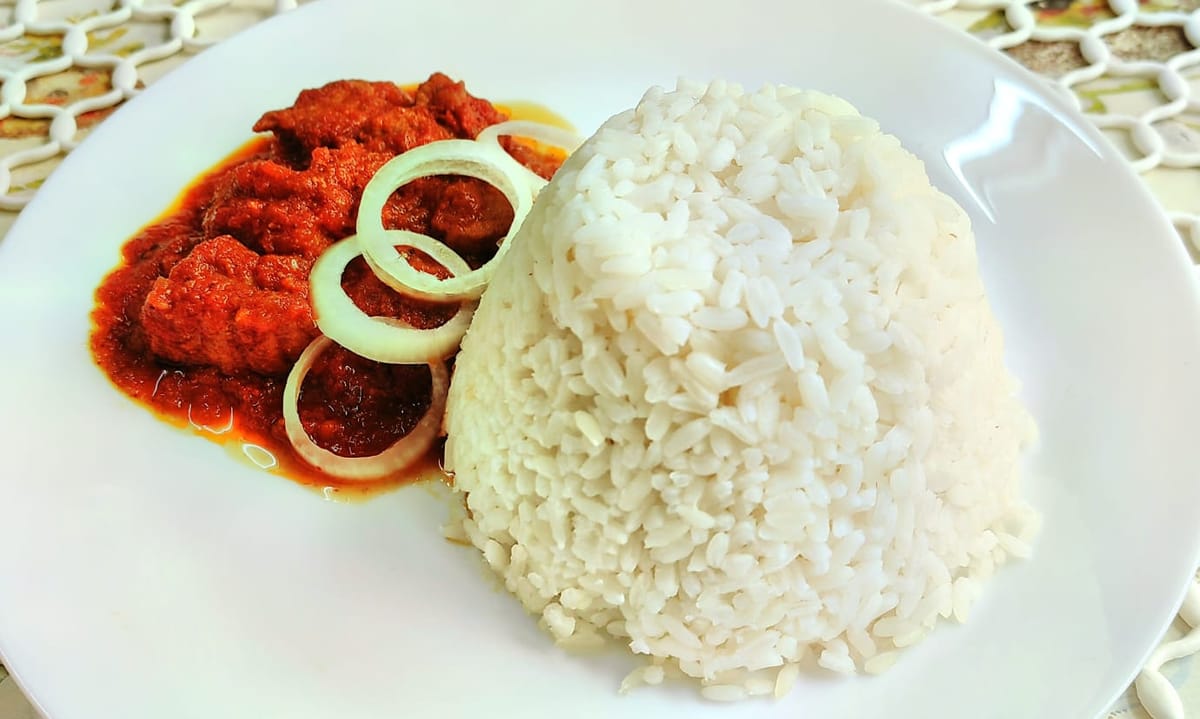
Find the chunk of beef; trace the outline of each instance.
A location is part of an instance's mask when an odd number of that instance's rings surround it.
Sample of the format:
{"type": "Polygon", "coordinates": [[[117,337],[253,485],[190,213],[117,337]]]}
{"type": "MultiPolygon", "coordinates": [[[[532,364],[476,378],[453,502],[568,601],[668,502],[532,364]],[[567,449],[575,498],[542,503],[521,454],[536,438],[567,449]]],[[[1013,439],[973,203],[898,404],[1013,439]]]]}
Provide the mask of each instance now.
{"type": "Polygon", "coordinates": [[[455,178],[447,180],[430,221],[431,232],[465,257],[477,257],[494,253],[498,242],[508,230],[514,218],[512,206],[501,192],[489,184],[469,178],[455,178]]]}
{"type": "Polygon", "coordinates": [[[500,112],[487,100],[474,97],[467,92],[464,83],[454,81],[444,74],[436,73],[417,87],[414,98],[416,106],[430,110],[439,123],[453,132],[455,137],[473,139],[486,127],[507,120],[507,116],[500,112]]]}
{"type": "Polygon", "coordinates": [[[463,85],[437,72],[411,94],[391,83],[348,80],[333,82],[319,88],[302,91],[292,107],[265,113],[254,126],[255,131],[272,132],[279,140],[289,161],[297,167],[306,167],[312,154],[320,147],[337,148],[356,143],[373,152],[385,152],[394,155],[433,141],[454,138],[474,138],[482,128],[507,119],[488,102],[470,95],[463,85]]]}
{"type": "Polygon", "coordinates": [[[288,155],[293,156],[300,165],[306,165],[308,156],[318,147],[336,148],[352,142],[365,145],[381,151],[388,151],[394,129],[388,126],[399,114],[408,123],[423,126],[434,132],[441,130],[430,113],[412,113],[413,100],[411,94],[391,83],[345,80],[330,83],[321,87],[302,91],[291,107],[265,113],[252,128],[257,132],[273,132],[288,155]]]}
{"type": "Polygon", "coordinates": [[[351,144],[336,149],[318,148],[313,153],[311,165],[307,169],[297,170],[272,160],[254,160],[241,164],[227,173],[203,219],[203,228],[208,238],[229,234],[239,239],[252,249],[265,254],[296,254],[315,259],[329,244],[354,233],[355,215],[362,189],[382,164],[391,158],[390,154],[375,152],[361,145],[351,144]]]}
{"type": "Polygon", "coordinates": [[[259,255],[228,235],[201,242],[171,270],[168,276],[156,279],[141,309],[141,322],[151,353],[164,360],[181,365],[212,365],[227,373],[248,369],[266,375],[285,374],[317,332],[307,297],[310,260],[299,256],[259,255]]]}

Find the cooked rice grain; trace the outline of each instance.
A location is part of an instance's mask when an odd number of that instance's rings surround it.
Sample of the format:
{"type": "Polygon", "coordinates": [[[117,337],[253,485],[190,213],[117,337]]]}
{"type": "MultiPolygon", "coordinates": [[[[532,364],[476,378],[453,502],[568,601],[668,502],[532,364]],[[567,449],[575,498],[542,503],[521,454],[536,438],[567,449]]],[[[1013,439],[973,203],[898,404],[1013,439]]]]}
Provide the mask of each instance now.
{"type": "MultiPolygon", "coordinates": [[[[1026,552],[1035,517],[1018,495],[1020,453],[1035,431],[1003,363],[1001,333],[985,298],[968,218],[956,204],[931,186],[921,163],[841,99],[780,86],[752,92],[718,82],[649,92],[636,108],[612,118],[564,166],[541,195],[482,300],[457,362],[449,398],[447,459],[470,510],[463,529],[508,587],[560,640],[584,630],[617,636],[632,649],[704,682],[703,695],[718,701],[789,690],[806,654],[834,672],[883,671],[900,648],[920,640],[940,617],[964,618],[997,560],[1026,552]]],[[[662,682],[662,667],[642,669],[631,684],[662,682]]]]}

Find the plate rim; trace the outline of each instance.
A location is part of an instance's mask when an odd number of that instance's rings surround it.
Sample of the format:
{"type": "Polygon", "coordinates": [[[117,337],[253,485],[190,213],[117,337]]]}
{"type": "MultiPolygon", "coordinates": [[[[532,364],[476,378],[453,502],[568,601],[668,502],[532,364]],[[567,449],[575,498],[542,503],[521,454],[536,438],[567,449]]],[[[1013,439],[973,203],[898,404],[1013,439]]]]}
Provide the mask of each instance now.
{"type": "MultiPolygon", "coordinates": [[[[889,6],[892,10],[909,14],[913,23],[924,23],[927,32],[987,60],[1020,79],[1024,87],[1050,106],[1059,120],[1070,118],[1072,131],[1090,140],[1129,185],[1135,187],[1138,203],[1157,227],[1146,235],[1169,241],[1158,250],[1173,255],[1173,269],[1191,275],[1192,262],[1168,215],[1144,181],[1135,173],[1119,150],[1081,111],[1050,86],[1047,80],[1029,70],[1010,57],[963,31],[954,29],[926,12],[896,0],[850,0],[861,7],[889,6]]],[[[165,91],[158,87],[165,82],[174,85],[184,82],[190,75],[205,73],[208,65],[215,63],[212,51],[224,47],[236,40],[239,47],[283,24],[297,22],[291,18],[332,11],[333,0],[314,0],[280,15],[270,17],[234,34],[186,62],[127,101],[93,131],[80,148],[69,153],[17,217],[10,229],[0,241],[0,264],[12,253],[19,242],[12,240],[28,234],[26,228],[53,208],[51,196],[66,175],[77,174],[85,167],[92,147],[105,141],[115,123],[124,123],[132,108],[140,108],[165,91]]],[[[6,651],[4,638],[0,636],[0,661],[9,673],[8,679],[16,684],[30,703],[45,716],[49,716],[40,698],[27,690],[21,667],[11,665],[11,654],[6,651]]],[[[1159,637],[1169,628],[1193,583],[1195,575],[1187,574],[1171,602],[1177,609],[1160,621],[1159,637]]],[[[1181,287],[1190,296],[1190,304],[1180,312],[1200,319],[1200,285],[1193,276],[1187,276],[1181,287]]],[[[1106,706],[1111,705],[1133,681],[1158,645],[1153,642],[1137,662],[1125,685],[1107,698],[1106,706]]],[[[380,3],[376,0],[343,0],[344,12],[349,13],[380,3]]],[[[1200,531],[1198,527],[1189,554],[1193,566],[1200,565],[1200,531]]]]}

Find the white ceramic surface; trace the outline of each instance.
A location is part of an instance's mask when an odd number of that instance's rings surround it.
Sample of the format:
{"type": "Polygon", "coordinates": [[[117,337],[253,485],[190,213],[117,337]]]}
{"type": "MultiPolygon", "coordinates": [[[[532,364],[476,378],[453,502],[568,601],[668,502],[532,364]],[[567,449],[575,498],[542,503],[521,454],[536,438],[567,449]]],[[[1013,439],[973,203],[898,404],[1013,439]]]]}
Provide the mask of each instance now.
{"type": "Polygon", "coordinates": [[[735,717],[1072,719],[1096,716],[1128,683],[1170,619],[1195,566],[1200,522],[1200,464],[1190,429],[1200,398],[1200,312],[1183,250],[1147,194],[1098,134],[1027,75],[982,46],[908,10],[867,0],[759,2],[613,0],[571,10],[560,2],[424,4],[424,10],[390,0],[326,0],[261,25],[187,63],[106,121],[40,190],[0,249],[0,555],[0,651],[8,668],[51,719],[187,719],[283,717],[735,717]],[[339,504],[234,461],[218,446],[168,427],[111,389],[85,349],[92,289],[116,260],[119,244],[169,203],[182,186],[244,140],[261,111],[288,104],[299,89],[350,75],[416,82],[437,69],[461,77],[484,97],[537,99],[588,129],[636,101],[644,87],[683,76],[808,85],[848,97],[927,161],[933,181],[961,201],[976,221],[983,273],[1009,340],[1011,362],[1043,431],[1028,486],[1046,522],[1033,559],[1001,572],[965,627],[944,626],[882,678],[807,678],[786,701],[709,706],[685,689],[645,690],[620,698],[614,688],[632,663],[621,656],[575,657],[557,651],[511,598],[495,590],[470,552],[440,539],[446,497],[417,486],[362,504],[339,504]]]}

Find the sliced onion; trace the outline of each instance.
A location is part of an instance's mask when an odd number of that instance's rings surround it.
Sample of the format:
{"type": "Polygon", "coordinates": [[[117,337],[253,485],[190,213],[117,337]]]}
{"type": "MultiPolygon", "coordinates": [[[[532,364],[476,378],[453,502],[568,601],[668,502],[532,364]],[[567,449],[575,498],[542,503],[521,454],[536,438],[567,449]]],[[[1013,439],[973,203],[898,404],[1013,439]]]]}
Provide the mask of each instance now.
{"type": "MultiPolygon", "coordinates": [[[[470,323],[475,307],[470,303],[463,303],[456,314],[445,324],[431,329],[416,329],[398,319],[369,316],[354,303],[341,286],[342,275],[348,263],[363,252],[356,236],[350,236],[330,246],[315,263],[310,273],[310,300],[318,328],[328,337],[347,349],[374,361],[395,364],[422,364],[448,357],[455,352],[470,323]]],[[[411,233],[383,231],[384,241],[402,245],[412,244],[411,233]]],[[[470,268],[458,258],[447,263],[449,271],[462,273],[470,268]]]]}
{"type": "MultiPolygon", "coordinates": [[[[374,270],[387,276],[403,288],[402,292],[445,301],[479,298],[532,205],[535,189],[527,170],[498,146],[469,140],[443,140],[416,147],[394,158],[380,168],[363,190],[357,217],[357,231],[364,254],[368,256],[374,270]],[[508,233],[503,238],[494,257],[478,269],[446,279],[440,279],[415,269],[400,254],[383,252],[386,242],[379,237],[386,232],[382,224],[382,213],[385,204],[394,191],[413,180],[434,175],[461,175],[483,180],[500,190],[513,207],[514,218],[508,233]]],[[[454,251],[433,238],[428,238],[450,252],[454,251]]]]}
{"type": "Polygon", "coordinates": [[[477,141],[482,142],[489,142],[499,145],[499,138],[503,136],[520,137],[532,139],[542,144],[560,148],[569,154],[578,148],[582,143],[582,138],[572,131],[546,124],[530,121],[515,120],[498,123],[487,127],[478,134],[477,141]]]}
{"type": "MultiPolygon", "coordinates": [[[[502,148],[499,141],[501,136],[520,137],[532,139],[539,143],[560,148],[569,154],[582,145],[582,139],[572,131],[546,124],[531,121],[513,120],[489,126],[478,134],[477,141],[490,143],[502,148]]],[[[548,182],[528,168],[523,167],[533,187],[535,196],[548,182]]]]}
{"type": "Polygon", "coordinates": [[[451,272],[453,276],[461,276],[471,272],[471,268],[456,251],[430,236],[406,230],[387,230],[371,237],[358,236],[358,242],[365,260],[376,277],[393,289],[404,295],[435,302],[447,302],[444,292],[427,292],[406,285],[387,272],[384,265],[403,264],[408,267],[408,260],[396,250],[396,246],[406,246],[422,251],[451,272]],[[378,264],[377,258],[383,258],[383,265],[378,264]]]}
{"type": "Polygon", "coordinates": [[[287,436],[298,454],[307,462],[327,474],[351,481],[362,481],[382,478],[395,473],[410,465],[427,452],[437,437],[445,408],[449,379],[445,365],[440,361],[430,362],[431,384],[431,398],[429,407],[413,429],[381,453],[366,457],[342,457],[314,443],[302,425],[299,414],[299,397],[303,381],[316,359],[333,341],[327,337],[317,337],[302,353],[290,372],[285,385],[283,401],[283,414],[287,436]]]}

